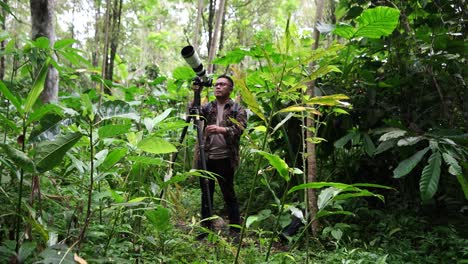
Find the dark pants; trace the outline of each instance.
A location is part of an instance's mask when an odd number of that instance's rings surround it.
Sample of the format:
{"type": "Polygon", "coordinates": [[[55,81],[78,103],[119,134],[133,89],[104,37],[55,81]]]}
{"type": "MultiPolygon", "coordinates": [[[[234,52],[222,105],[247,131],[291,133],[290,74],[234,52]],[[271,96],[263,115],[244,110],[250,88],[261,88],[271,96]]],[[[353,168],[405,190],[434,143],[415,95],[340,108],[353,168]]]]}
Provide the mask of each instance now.
{"type": "MultiPolygon", "coordinates": [[[[208,160],[206,165],[208,171],[218,174],[216,177],[222,193],[226,207],[229,219],[229,224],[235,224],[240,225],[240,219],[239,206],[235,195],[234,186],[234,168],[231,167],[230,159],[226,159],[214,160],[208,160]]],[[[202,219],[209,217],[209,210],[207,204],[207,197],[206,193],[202,191],[202,198],[201,215],[202,219]]],[[[209,194],[211,203],[213,206],[213,196],[215,188],[215,181],[210,179],[208,180],[209,190],[209,194]]],[[[204,221],[203,224],[206,227],[211,228],[211,221],[204,221]]],[[[207,178],[200,178],[200,183],[203,191],[203,182],[207,178]]],[[[231,230],[238,231],[238,228],[232,228],[231,226],[231,230]]]]}

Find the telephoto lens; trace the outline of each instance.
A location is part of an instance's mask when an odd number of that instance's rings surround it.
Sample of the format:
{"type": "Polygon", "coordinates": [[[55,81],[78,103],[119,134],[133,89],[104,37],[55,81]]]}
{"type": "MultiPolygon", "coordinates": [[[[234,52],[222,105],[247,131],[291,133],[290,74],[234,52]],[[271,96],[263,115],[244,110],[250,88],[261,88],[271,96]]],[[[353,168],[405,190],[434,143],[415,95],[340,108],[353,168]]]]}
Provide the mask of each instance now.
{"type": "Polygon", "coordinates": [[[200,77],[205,84],[208,80],[208,76],[207,78],[206,72],[201,61],[200,60],[193,46],[185,46],[181,51],[181,55],[194,71],[198,77],[200,77]]]}

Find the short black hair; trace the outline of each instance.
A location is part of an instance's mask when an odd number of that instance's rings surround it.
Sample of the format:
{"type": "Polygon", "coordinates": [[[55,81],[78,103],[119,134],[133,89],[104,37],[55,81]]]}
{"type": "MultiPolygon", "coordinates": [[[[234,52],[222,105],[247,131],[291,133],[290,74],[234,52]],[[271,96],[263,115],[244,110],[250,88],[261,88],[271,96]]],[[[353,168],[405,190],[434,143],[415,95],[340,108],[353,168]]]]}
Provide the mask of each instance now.
{"type": "Polygon", "coordinates": [[[217,78],[217,79],[221,78],[225,78],[226,79],[230,82],[231,86],[232,89],[234,86],[234,82],[232,78],[230,76],[223,74],[224,75],[219,75],[217,78]]]}

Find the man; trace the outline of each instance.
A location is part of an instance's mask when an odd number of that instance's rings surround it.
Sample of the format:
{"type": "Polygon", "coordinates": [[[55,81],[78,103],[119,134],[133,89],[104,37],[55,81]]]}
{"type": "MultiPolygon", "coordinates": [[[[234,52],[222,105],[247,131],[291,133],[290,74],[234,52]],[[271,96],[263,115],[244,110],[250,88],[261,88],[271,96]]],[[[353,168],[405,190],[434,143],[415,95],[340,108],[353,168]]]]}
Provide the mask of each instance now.
{"type": "MultiPolygon", "coordinates": [[[[214,94],[217,99],[202,106],[200,113],[205,120],[205,153],[207,170],[216,174],[216,179],[220,187],[228,214],[230,225],[240,225],[240,218],[239,207],[234,189],[234,172],[239,163],[239,145],[240,137],[246,127],[247,117],[246,111],[240,104],[233,101],[230,97],[234,87],[234,83],[231,77],[224,75],[220,75],[217,79],[214,85],[214,94]],[[236,120],[233,123],[232,119],[236,120]]],[[[207,205],[207,199],[210,199],[212,205],[215,184],[216,181],[209,179],[209,197],[202,191],[202,204],[201,213],[202,219],[209,217],[209,209],[207,205]]],[[[239,228],[231,226],[230,231],[235,235],[239,232],[239,228]]],[[[206,220],[202,223],[206,228],[211,228],[211,221],[206,220]]],[[[193,84],[193,90],[200,89],[200,86],[193,84]]],[[[200,178],[201,185],[205,179],[200,178]]],[[[201,167],[199,160],[199,169],[201,167]]]]}

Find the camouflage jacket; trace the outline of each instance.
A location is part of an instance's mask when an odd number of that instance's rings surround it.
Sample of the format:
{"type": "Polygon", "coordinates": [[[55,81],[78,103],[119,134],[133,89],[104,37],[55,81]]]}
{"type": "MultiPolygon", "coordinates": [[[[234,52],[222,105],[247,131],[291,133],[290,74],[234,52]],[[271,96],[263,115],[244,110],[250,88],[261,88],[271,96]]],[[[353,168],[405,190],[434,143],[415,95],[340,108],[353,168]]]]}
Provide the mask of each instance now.
{"type": "MultiPolygon", "coordinates": [[[[238,103],[236,103],[231,99],[226,103],[224,108],[223,119],[219,124],[221,126],[227,128],[227,132],[224,136],[227,146],[228,146],[231,160],[231,164],[233,167],[237,167],[239,163],[239,146],[240,138],[247,124],[247,114],[245,108],[238,103]],[[233,119],[237,121],[233,121],[233,119]]],[[[217,101],[215,100],[204,105],[201,109],[201,114],[205,120],[205,126],[209,125],[216,124],[217,112],[217,101]]],[[[205,149],[206,153],[210,148],[210,147],[205,134],[205,149]]]]}

